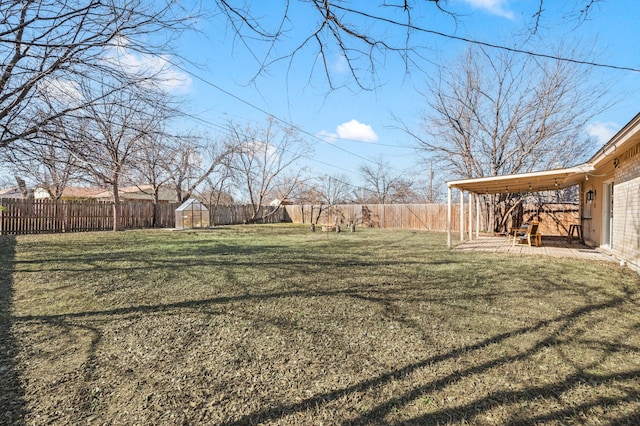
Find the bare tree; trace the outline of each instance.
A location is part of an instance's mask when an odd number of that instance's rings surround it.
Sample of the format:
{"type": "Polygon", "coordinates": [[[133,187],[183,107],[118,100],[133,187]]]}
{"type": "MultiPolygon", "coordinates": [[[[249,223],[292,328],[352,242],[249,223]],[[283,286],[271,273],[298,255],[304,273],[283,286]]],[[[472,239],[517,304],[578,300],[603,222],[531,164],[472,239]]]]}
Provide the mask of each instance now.
{"type": "Polygon", "coordinates": [[[423,162],[424,169],[417,173],[416,173],[419,177],[413,181],[413,188],[415,195],[415,201],[419,203],[436,203],[442,200],[442,195],[441,186],[443,182],[438,180],[434,166],[434,161],[430,159],[427,161],[423,162]],[[426,173],[427,177],[423,177],[426,173]]]}
{"type": "MultiPolygon", "coordinates": [[[[426,97],[430,109],[424,120],[424,127],[418,132],[408,130],[420,144],[425,155],[436,160],[446,168],[452,177],[460,179],[504,175],[565,166],[581,161],[592,148],[590,139],[584,134],[585,124],[607,106],[602,100],[607,89],[589,76],[589,70],[566,62],[539,60],[506,52],[495,53],[481,48],[470,49],[453,65],[443,66],[439,76],[429,81],[426,97]]],[[[504,222],[496,209],[496,227],[502,226],[504,222]]],[[[500,195],[501,200],[513,198],[505,187],[505,194],[500,195]]]]}
{"type": "Polygon", "coordinates": [[[85,107],[74,130],[75,135],[70,135],[66,141],[78,162],[83,169],[112,189],[113,203],[114,232],[121,229],[120,205],[120,186],[122,178],[132,171],[132,161],[138,157],[144,142],[160,130],[158,126],[164,119],[163,103],[160,97],[151,97],[150,91],[145,91],[144,98],[139,91],[131,90],[112,92],[105,83],[97,86],[83,87],[83,92],[88,94],[87,99],[95,89],[103,92],[100,102],[93,102],[85,107]]]}
{"type": "Polygon", "coordinates": [[[273,182],[272,189],[267,192],[263,200],[272,200],[268,205],[279,207],[284,203],[290,203],[299,198],[303,193],[305,180],[302,173],[303,170],[297,170],[292,167],[284,170],[276,176],[274,177],[273,182]]]}
{"type": "Polygon", "coordinates": [[[65,94],[58,90],[49,90],[40,93],[41,103],[35,111],[45,123],[44,117],[49,117],[46,125],[41,128],[35,133],[33,138],[16,140],[11,145],[11,149],[6,150],[5,162],[10,164],[15,174],[26,177],[31,184],[46,191],[51,199],[58,200],[62,197],[64,190],[73,178],[78,178],[81,174],[76,158],[68,148],[69,133],[74,126],[69,126],[70,121],[77,123],[77,119],[68,120],[68,116],[55,114],[55,109],[59,101],[58,97],[64,98],[65,94]]]}
{"type": "Polygon", "coordinates": [[[92,94],[96,97],[82,98],[76,96],[78,86],[88,84],[98,76],[110,75],[112,89],[128,86],[133,80],[138,81],[140,72],[123,72],[122,51],[133,52],[140,55],[156,54],[168,51],[168,43],[178,30],[184,29],[187,16],[180,3],[172,1],[146,2],[139,0],[56,0],[26,1],[0,0],[0,149],[20,140],[32,140],[40,135],[40,130],[61,117],[81,110],[101,97],[105,92],[92,94]],[[52,91],[56,91],[58,101],[43,108],[52,91]]]}
{"type": "Polygon", "coordinates": [[[228,140],[218,143],[196,135],[190,135],[179,135],[173,138],[174,142],[167,146],[162,159],[163,167],[170,177],[169,181],[175,190],[178,201],[182,202],[188,199],[200,185],[213,178],[222,187],[229,177],[231,162],[236,149],[228,140]]]}
{"type": "Polygon", "coordinates": [[[318,199],[324,204],[330,206],[338,204],[348,203],[350,190],[352,186],[349,177],[344,174],[335,176],[327,175],[323,175],[317,178],[318,199]]]}
{"type": "Polygon", "coordinates": [[[208,177],[198,192],[198,198],[204,201],[209,206],[214,208],[220,205],[231,205],[235,203],[235,201],[229,189],[229,181],[230,175],[224,176],[217,175],[208,177]]]}
{"type": "Polygon", "coordinates": [[[412,188],[413,184],[411,180],[404,177],[402,172],[393,171],[388,163],[380,157],[374,164],[364,164],[360,166],[360,173],[365,184],[365,192],[368,192],[371,202],[385,204],[389,204],[401,202],[407,202],[411,200],[413,196],[413,192],[412,188]]]}
{"type": "Polygon", "coordinates": [[[171,176],[165,166],[166,159],[169,153],[168,142],[172,137],[160,128],[158,128],[155,132],[148,134],[140,141],[140,145],[136,152],[136,158],[132,161],[128,176],[132,183],[139,186],[144,185],[149,185],[153,199],[154,208],[153,227],[156,227],[158,220],[158,214],[161,191],[164,187],[168,189],[171,176]]]}
{"type": "Polygon", "coordinates": [[[280,202],[290,197],[295,190],[300,187],[299,183],[303,172],[302,168],[293,169],[293,165],[309,151],[309,146],[297,133],[294,129],[278,127],[274,119],[268,118],[266,127],[262,128],[252,127],[243,127],[229,122],[228,129],[231,144],[237,148],[233,163],[233,171],[237,188],[241,190],[251,206],[252,210],[249,221],[253,223],[264,219],[267,215],[274,214],[278,210],[263,214],[261,207],[265,205],[269,196],[278,196],[280,202]]]}
{"type": "Polygon", "coordinates": [[[132,181],[138,184],[151,185],[154,197],[154,203],[158,203],[160,190],[164,186],[168,183],[171,177],[164,165],[168,153],[168,149],[165,140],[168,136],[163,131],[159,131],[149,135],[142,140],[135,159],[132,163],[131,170],[129,174],[132,181]]]}
{"type": "Polygon", "coordinates": [[[139,149],[130,174],[135,182],[150,185],[153,191],[155,205],[158,204],[160,191],[163,187],[174,191],[177,202],[183,202],[195,193],[210,206],[216,206],[221,202],[229,202],[225,189],[230,177],[230,163],[233,153],[233,149],[223,144],[218,144],[200,137],[192,135],[172,135],[163,131],[159,131],[145,138],[139,149]]]}
{"type": "MultiPolygon", "coordinates": [[[[462,17],[456,14],[446,0],[387,0],[375,2],[349,2],[342,0],[285,0],[269,3],[269,13],[265,13],[260,2],[235,2],[227,0],[215,0],[216,6],[222,13],[240,42],[258,62],[257,74],[266,73],[273,64],[286,61],[288,72],[294,72],[296,58],[311,56],[318,59],[311,64],[310,73],[318,72],[323,75],[331,90],[344,84],[339,74],[332,72],[332,66],[338,57],[357,86],[362,89],[373,89],[377,84],[377,72],[380,66],[388,61],[390,56],[395,56],[404,62],[407,71],[421,68],[415,63],[430,56],[430,50],[437,45],[437,41],[427,43],[425,36],[432,37],[436,40],[448,39],[508,51],[518,50],[511,46],[491,44],[432,29],[432,22],[425,22],[425,16],[433,16],[432,10],[439,12],[442,19],[447,19],[455,26],[462,17]],[[301,27],[297,18],[300,14],[306,16],[305,22],[312,22],[309,27],[301,27]]],[[[589,17],[600,0],[580,0],[562,5],[568,17],[576,17],[578,24],[589,17]]],[[[544,0],[530,5],[531,18],[525,24],[531,33],[538,33],[545,16],[544,0]]],[[[520,50],[521,55],[543,57],[549,54],[520,50]]]]}
{"type": "MultiPolygon", "coordinates": [[[[569,20],[573,19],[578,26],[588,19],[595,13],[594,9],[601,4],[601,0],[580,0],[582,1],[571,2],[567,2],[568,10],[565,19],[569,20]]],[[[541,22],[545,13],[544,0],[538,0],[538,4],[536,9],[532,16],[532,21],[529,25],[530,33],[538,33],[540,28],[541,22]]]]}
{"type": "Polygon", "coordinates": [[[0,174],[0,188],[5,188],[11,186],[12,186],[13,181],[12,181],[8,172],[6,169],[0,169],[1,173],[0,174]]]}
{"type": "Polygon", "coordinates": [[[311,204],[311,223],[317,224],[323,212],[331,210],[333,206],[340,204],[345,204],[349,201],[349,197],[351,186],[348,176],[344,175],[333,176],[325,174],[313,180],[308,184],[301,201],[311,204]]]}
{"type": "Polygon", "coordinates": [[[215,213],[220,205],[230,205],[234,204],[234,200],[231,194],[230,189],[232,177],[232,170],[231,163],[234,153],[233,149],[228,149],[225,155],[217,156],[218,161],[217,166],[213,168],[211,172],[202,183],[198,192],[198,197],[206,203],[211,212],[211,216],[212,224],[215,225],[214,221],[216,217],[215,213]]]}
{"type": "Polygon", "coordinates": [[[41,137],[36,144],[19,141],[14,144],[11,150],[7,150],[6,162],[10,164],[14,174],[27,178],[34,186],[46,191],[51,199],[57,200],[61,198],[66,187],[75,180],[80,178],[81,173],[74,155],[60,144],[57,140],[41,137]]]}

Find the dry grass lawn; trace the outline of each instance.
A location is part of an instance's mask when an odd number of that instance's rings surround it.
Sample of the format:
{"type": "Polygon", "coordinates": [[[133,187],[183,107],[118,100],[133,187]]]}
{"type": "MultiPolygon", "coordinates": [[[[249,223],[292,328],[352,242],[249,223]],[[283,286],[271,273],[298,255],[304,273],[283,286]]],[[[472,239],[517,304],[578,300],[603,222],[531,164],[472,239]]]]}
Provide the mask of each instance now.
{"type": "Polygon", "coordinates": [[[312,233],[301,225],[229,227],[195,232],[137,231],[10,237],[0,237],[0,424],[179,425],[183,424],[374,425],[416,424],[497,425],[637,424],[640,417],[640,284],[638,275],[614,264],[570,260],[447,251],[443,234],[359,229],[354,233],[312,233]]]}

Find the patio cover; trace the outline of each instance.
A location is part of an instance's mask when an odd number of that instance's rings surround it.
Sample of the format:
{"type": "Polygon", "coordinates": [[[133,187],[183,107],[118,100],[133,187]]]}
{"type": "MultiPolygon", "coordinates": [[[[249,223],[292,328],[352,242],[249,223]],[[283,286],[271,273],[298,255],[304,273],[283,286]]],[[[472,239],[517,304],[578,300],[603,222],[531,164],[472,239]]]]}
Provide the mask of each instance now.
{"type": "MultiPolygon", "coordinates": [[[[472,211],[473,207],[472,194],[521,193],[561,189],[577,185],[595,169],[594,164],[586,163],[574,167],[517,174],[452,181],[447,182],[448,190],[448,206],[447,217],[448,229],[447,246],[451,249],[452,193],[452,188],[460,190],[460,240],[464,241],[464,192],[469,193],[469,211],[468,215],[469,225],[469,239],[472,239],[472,211]]],[[[476,195],[476,235],[479,230],[479,199],[476,195]]]]}
{"type": "Polygon", "coordinates": [[[454,188],[476,194],[517,193],[541,191],[560,189],[570,187],[578,184],[586,175],[594,170],[594,165],[587,163],[573,167],[518,174],[489,177],[452,181],[447,182],[449,189],[454,188]]]}

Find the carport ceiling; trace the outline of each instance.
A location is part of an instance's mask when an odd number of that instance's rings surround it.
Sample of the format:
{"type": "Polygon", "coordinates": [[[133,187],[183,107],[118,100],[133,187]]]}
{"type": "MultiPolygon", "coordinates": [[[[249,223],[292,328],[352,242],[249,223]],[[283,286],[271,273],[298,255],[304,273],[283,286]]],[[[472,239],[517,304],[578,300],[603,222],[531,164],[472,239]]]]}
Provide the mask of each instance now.
{"type": "Polygon", "coordinates": [[[589,163],[569,168],[550,170],[520,174],[452,181],[447,182],[448,188],[455,188],[464,191],[480,194],[513,193],[520,193],[553,190],[565,188],[576,185],[586,177],[595,168],[589,163]]]}

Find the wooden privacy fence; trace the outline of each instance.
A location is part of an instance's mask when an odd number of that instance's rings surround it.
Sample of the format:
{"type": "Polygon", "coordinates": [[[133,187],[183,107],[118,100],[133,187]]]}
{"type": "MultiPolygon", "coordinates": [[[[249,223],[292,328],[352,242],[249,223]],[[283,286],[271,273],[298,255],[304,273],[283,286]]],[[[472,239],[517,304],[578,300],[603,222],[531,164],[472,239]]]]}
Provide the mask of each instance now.
{"type": "MultiPolygon", "coordinates": [[[[359,226],[398,229],[410,229],[443,232],[447,232],[447,204],[348,204],[328,207],[315,205],[293,205],[283,206],[286,210],[286,219],[296,223],[310,223],[315,222],[329,225],[354,223],[359,226]]],[[[570,224],[579,222],[579,207],[574,204],[550,204],[540,206],[528,205],[524,207],[524,214],[525,220],[531,220],[534,216],[538,216],[540,221],[540,232],[544,235],[566,235],[570,224]]],[[[460,204],[452,204],[452,216],[451,223],[453,232],[460,232],[460,204]]],[[[464,232],[468,232],[468,206],[465,206],[464,232]]],[[[475,217],[471,222],[475,232],[475,217]]]]}
{"type": "MultiPolygon", "coordinates": [[[[321,208],[316,205],[285,205],[273,214],[275,207],[265,206],[260,208],[259,216],[267,215],[262,223],[292,222],[297,223],[339,224],[343,225],[354,223],[358,226],[397,229],[410,229],[443,232],[447,231],[447,204],[365,204],[349,204],[321,208]]],[[[113,229],[113,203],[101,201],[69,201],[1,199],[0,205],[4,206],[4,211],[0,212],[0,234],[25,234],[109,230],[113,229]]],[[[120,203],[121,225],[123,229],[146,228],[175,228],[175,213],[178,203],[161,203],[156,205],[147,201],[127,201],[120,203]]],[[[524,206],[524,219],[529,221],[535,214],[540,218],[542,235],[566,235],[570,224],[579,222],[578,206],[569,204],[553,204],[540,207],[524,206]]],[[[247,223],[252,215],[251,206],[245,205],[210,206],[210,225],[227,225],[247,223]]],[[[455,203],[452,207],[452,232],[460,232],[460,207],[455,203]]],[[[464,232],[468,231],[468,218],[464,218],[464,232]]]]}
{"type": "Polygon", "coordinates": [[[526,222],[537,219],[540,224],[538,230],[542,235],[567,235],[570,225],[580,223],[580,214],[578,205],[569,203],[559,203],[557,204],[544,204],[540,206],[525,204],[523,210],[523,221],[526,222]]]}
{"type": "MultiPolygon", "coordinates": [[[[72,232],[109,230],[113,229],[113,202],[89,200],[75,201],[33,200],[15,199],[0,199],[0,206],[4,207],[0,215],[0,234],[26,234],[72,232]]],[[[133,201],[125,200],[120,203],[121,227],[125,229],[146,228],[175,228],[175,213],[178,203],[164,203],[154,204],[148,201],[133,201]]],[[[243,205],[233,205],[229,206],[209,206],[211,225],[225,225],[246,223],[251,216],[251,206],[243,205]]],[[[283,222],[285,213],[282,209],[274,214],[267,216],[263,223],[283,222]]],[[[276,208],[265,206],[260,208],[259,215],[266,214],[276,208]]]]}
{"type": "MultiPolygon", "coordinates": [[[[397,229],[410,229],[434,231],[447,231],[447,204],[347,204],[328,207],[315,205],[290,205],[284,206],[286,210],[288,219],[295,223],[309,223],[316,222],[320,224],[345,224],[354,223],[358,226],[397,229]]],[[[459,206],[452,206],[452,222],[454,231],[459,230],[459,206]]]]}
{"type": "MultiPolygon", "coordinates": [[[[247,223],[250,219],[252,215],[252,205],[216,205],[208,206],[210,213],[210,217],[211,225],[230,225],[247,223]]],[[[281,207],[277,212],[273,213],[276,209],[274,206],[261,206],[258,210],[258,217],[265,217],[258,223],[280,223],[285,221],[285,212],[281,207]]]]}
{"type": "MultiPolygon", "coordinates": [[[[24,234],[89,231],[113,229],[113,203],[93,200],[73,201],[2,199],[0,203],[5,209],[1,214],[0,227],[1,234],[24,234]]],[[[153,205],[153,203],[141,201],[124,201],[120,203],[121,226],[126,229],[173,226],[175,219],[174,210],[178,206],[174,203],[153,205]]]]}

